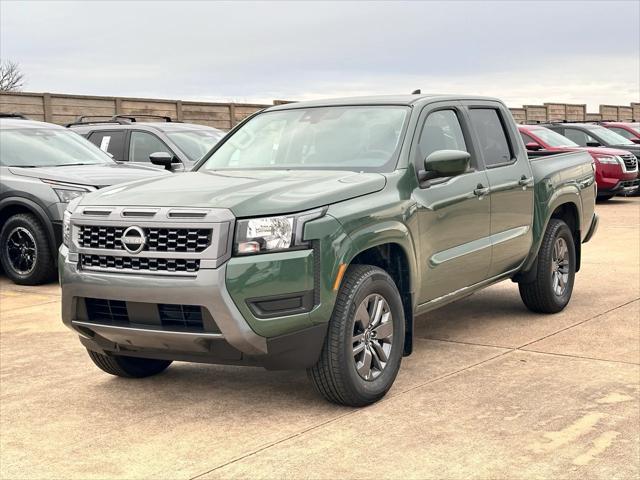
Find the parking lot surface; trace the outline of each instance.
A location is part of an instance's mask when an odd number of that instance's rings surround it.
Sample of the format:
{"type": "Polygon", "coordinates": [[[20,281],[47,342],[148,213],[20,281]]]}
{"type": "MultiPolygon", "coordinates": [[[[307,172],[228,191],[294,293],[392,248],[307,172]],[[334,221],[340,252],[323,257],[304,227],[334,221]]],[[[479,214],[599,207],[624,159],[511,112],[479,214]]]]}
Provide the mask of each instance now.
{"type": "Polygon", "coordinates": [[[119,379],[99,371],[91,362],[76,337],[61,324],[58,285],[35,287],[16,286],[0,277],[0,478],[359,478],[569,478],[636,479],[640,474],[640,199],[618,198],[596,206],[602,222],[595,238],[584,246],[582,269],[577,275],[572,301],[563,313],[545,316],[531,313],[521,304],[516,285],[507,281],[418,319],[418,338],[413,355],[404,359],[398,379],[384,401],[360,410],[331,405],[315,394],[304,372],[269,372],[263,369],[177,363],[157,377],[141,380],[119,379]]]}

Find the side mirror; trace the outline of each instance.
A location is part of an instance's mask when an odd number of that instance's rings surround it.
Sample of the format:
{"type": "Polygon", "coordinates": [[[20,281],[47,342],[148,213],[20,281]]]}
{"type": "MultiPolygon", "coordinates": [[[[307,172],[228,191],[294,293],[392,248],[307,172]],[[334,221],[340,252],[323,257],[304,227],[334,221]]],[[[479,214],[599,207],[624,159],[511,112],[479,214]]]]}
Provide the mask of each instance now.
{"type": "Polygon", "coordinates": [[[601,147],[602,145],[597,141],[587,141],[586,144],[587,147],[601,147]]]}
{"type": "Polygon", "coordinates": [[[535,151],[542,150],[543,148],[541,145],[535,142],[530,142],[526,144],[526,149],[531,151],[535,151]]]}
{"type": "Polygon", "coordinates": [[[636,144],[640,144],[640,138],[632,138],[631,141],[636,144]]]}
{"type": "Polygon", "coordinates": [[[171,171],[173,169],[172,165],[174,161],[174,156],[166,152],[154,152],[149,155],[150,162],[155,165],[163,166],[167,170],[171,171]]]}
{"type": "Polygon", "coordinates": [[[423,181],[441,177],[450,177],[459,175],[465,173],[469,168],[471,155],[467,152],[458,150],[440,150],[432,153],[425,159],[424,164],[425,170],[419,173],[419,181],[423,181]]]}

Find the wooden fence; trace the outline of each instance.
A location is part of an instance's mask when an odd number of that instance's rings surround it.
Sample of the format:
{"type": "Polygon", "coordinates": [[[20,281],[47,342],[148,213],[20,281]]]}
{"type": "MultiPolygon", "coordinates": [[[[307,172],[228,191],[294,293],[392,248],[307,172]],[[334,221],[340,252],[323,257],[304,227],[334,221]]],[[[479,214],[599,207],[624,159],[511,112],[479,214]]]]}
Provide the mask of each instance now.
{"type": "MultiPolygon", "coordinates": [[[[59,124],[69,123],[81,116],[103,116],[140,114],[169,116],[178,121],[208,125],[227,131],[250,114],[269,106],[265,104],[225,103],[139,98],[92,96],[46,93],[10,93],[0,93],[0,112],[9,113],[21,113],[32,119],[59,124]]],[[[517,123],[543,122],[557,120],[577,121],[594,120],[616,120],[623,121],[640,120],[640,103],[636,102],[629,105],[600,105],[598,113],[588,113],[586,104],[545,103],[541,105],[528,105],[510,109],[517,123]]],[[[288,103],[284,100],[274,100],[274,104],[288,103]]]]}

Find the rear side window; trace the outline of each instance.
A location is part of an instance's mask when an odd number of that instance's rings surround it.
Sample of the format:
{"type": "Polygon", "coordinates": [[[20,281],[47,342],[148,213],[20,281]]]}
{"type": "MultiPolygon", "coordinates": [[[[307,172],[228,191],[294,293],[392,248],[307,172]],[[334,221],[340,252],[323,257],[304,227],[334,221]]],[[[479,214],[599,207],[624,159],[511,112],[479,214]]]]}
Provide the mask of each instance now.
{"type": "Polygon", "coordinates": [[[479,138],[479,145],[482,152],[487,167],[503,164],[511,162],[513,156],[504,126],[499,113],[496,109],[482,108],[475,108],[470,110],[470,117],[479,138]]]}
{"type": "Polygon", "coordinates": [[[133,131],[131,135],[129,157],[129,161],[136,162],[150,162],[149,155],[153,153],[164,152],[174,155],[174,153],[159,138],[152,134],[139,131],[133,131]]]}
{"type": "Polygon", "coordinates": [[[465,142],[462,129],[455,110],[440,110],[429,114],[423,127],[419,140],[416,164],[420,170],[422,167],[424,160],[432,153],[439,150],[455,150],[468,151],[465,142]]]}
{"type": "Polygon", "coordinates": [[[102,150],[111,154],[116,161],[124,161],[125,143],[125,131],[99,131],[97,132],[92,132],[87,138],[102,150]]]}

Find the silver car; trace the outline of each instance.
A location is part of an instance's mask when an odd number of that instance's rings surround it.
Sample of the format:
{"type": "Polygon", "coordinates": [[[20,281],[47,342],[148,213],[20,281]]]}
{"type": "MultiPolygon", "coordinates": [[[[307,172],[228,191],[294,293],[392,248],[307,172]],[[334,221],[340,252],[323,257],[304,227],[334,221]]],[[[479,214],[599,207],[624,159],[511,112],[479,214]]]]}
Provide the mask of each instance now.
{"type": "Polygon", "coordinates": [[[69,201],[86,193],[110,185],[157,176],[172,175],[166,171],[142,164],[119,164],[109,155],[81,136],[68,129],[56,125],[17,118],[0,118],[0,262],[6,275],[16,283],[28,285],[40,284],[54,278],[56,269],[56,253],[61,241],[63,213],[69,201]]]}

